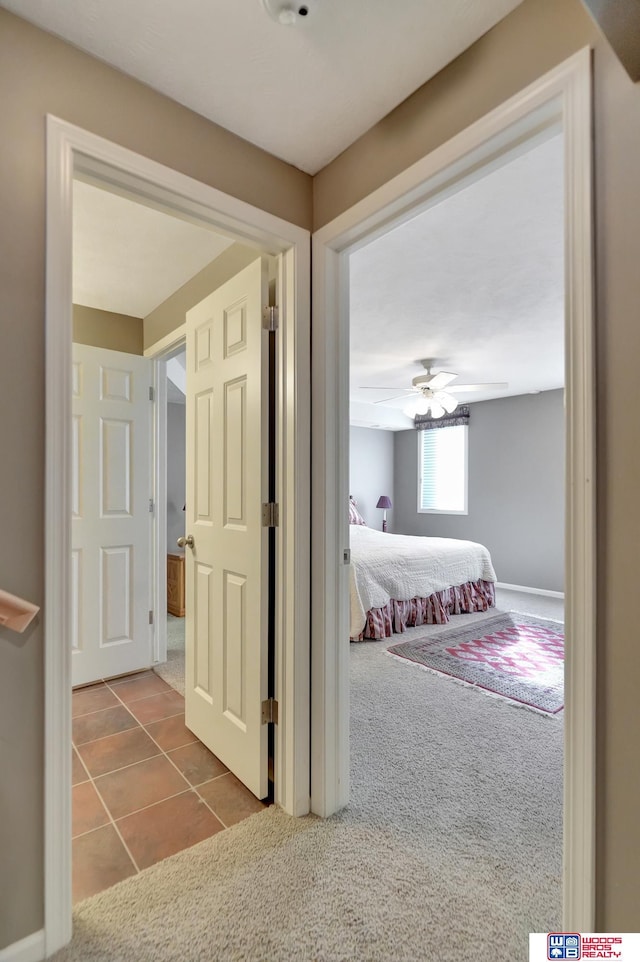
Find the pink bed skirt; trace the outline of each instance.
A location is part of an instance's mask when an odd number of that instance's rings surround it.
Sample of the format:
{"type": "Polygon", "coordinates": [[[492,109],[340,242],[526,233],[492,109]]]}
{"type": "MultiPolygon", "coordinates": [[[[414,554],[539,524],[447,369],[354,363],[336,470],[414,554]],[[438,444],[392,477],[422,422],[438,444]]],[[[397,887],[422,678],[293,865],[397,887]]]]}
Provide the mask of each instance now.
{"type": "Polygon", "coordinates": [[[443,624],[448,622],[450,615],[478,612],[482,612],[495,605],[495,588],[494,583],[482,580],[448,588],[424,598],[417,597],[406,601],[391,599],[385,607],[368,610],[364,632],[350,641],[362,641],[390,637],[395,633],[402,633],[408,628],[425,624],[443,624]]]}

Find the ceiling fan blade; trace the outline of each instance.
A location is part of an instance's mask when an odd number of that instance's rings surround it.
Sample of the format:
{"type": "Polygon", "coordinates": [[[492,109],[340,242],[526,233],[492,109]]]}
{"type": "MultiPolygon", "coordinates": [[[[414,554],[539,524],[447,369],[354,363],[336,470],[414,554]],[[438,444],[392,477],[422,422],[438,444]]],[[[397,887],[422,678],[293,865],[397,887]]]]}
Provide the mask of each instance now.
{"type": "Polygon", "coordinates": [[[369,385],[365,386],[360,386],[357,390],[366,390],[368,389],[380,391],[387,391],[391,390],[398,391],[408,391],[410,392],[414,390],[414,388],[405,388],[386,386],[372,386],[369,385]]]}
{"type": "Polygon", "coordinates": [[[455,373],[439,372],[432,377],[426,384],[432,391],[438,391],[447,387],[457,376],[455,373]]]}
{"type": "Polygon", "coordinates": [[[406,393],[397,395],[372,402],[375,404],[379,404],[388,402],[400,398],[407,399],[406,393]]]}
{"type": "Polygon", "coordinates": [[[467,392],[504,389],[508,387],[508,382],[489,382],[485,383],[452,385],[448,390],[452,392],[467,392]]]}
{"type": "Polygon", "coordinates": [[[459,402],[449,391],[439,391],[434,394],[434,399],[444,408],[445,412],[451,414],[456,410],[459,402]]]}

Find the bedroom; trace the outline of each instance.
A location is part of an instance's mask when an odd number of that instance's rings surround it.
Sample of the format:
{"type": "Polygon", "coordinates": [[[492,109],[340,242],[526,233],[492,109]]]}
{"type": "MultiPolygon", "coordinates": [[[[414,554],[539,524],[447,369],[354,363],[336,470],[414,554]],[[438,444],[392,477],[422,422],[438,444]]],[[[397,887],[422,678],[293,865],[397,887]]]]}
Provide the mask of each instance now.
{"type": "MultiPolygon", "coordinates": [[[[563,618],[564,522],[564,306],[562,137],[557,133],[350,256],[351,385],[350,390],[350,492],[368,528],[378,529],[374,541],[399,535],[474,541],[486,547],[497,577],[495,606],[465,614],[445,614],[446,624],[420,624],[427,616],[395,606],[382,621],[369,618],[372,597],[381,608],[393,597],[406,602],[415,592],[394,596],[389,588],[395,549],[388,549],[382,574],[362,575],[358,524],[351,524],[352,596],[352,639],[362,634],[364,610],[374,639],[351,645],[352,755],[354,782],[375,785],[384,806],[384,786],[399,782],[405,791],[402,806],[416,825],[428,825],[429,832],[415,831],[414,845],[429,845],[427,835],[435,833],[444,860],[449,854],[462,870],[466,858],[500,867],[498,888],[493,879],[477,897],[495,905],[509,899],[502,882],[527,887],[531,909],[527,924],[548,925],[560,921],[562,822],[562,674],[556,642],[563,618]],[[507,611],[518,612],[518,623],[545,632],[549,662],[543,677],[500,679],[494,647],[480,668],[467,660],[459,671],[451,666],[451,647],[487,651],[479,623],[507,611]],[[461,440],[458,449],[435,448],[450,430],[416,430],[411,416],[421,396],[412,389],[412,378],[428,377],[423,361],[430,361],[431,374],[450,372],[444,390],[458,402],[451,414],[461,440]],[[440,476],[430,489],[426,482],[431,454],[440,476]],[[378,751],[364,751],[374,736],[378,751]],[[432,650],[442,637],[446,651],[432,650]],[[543,772],[552,786],[543,791],[543,772]],[[406,631],[397,632],[406,615],[406,631]]],[[[446,410],[435,423],[446,424],[446,410]]]]}

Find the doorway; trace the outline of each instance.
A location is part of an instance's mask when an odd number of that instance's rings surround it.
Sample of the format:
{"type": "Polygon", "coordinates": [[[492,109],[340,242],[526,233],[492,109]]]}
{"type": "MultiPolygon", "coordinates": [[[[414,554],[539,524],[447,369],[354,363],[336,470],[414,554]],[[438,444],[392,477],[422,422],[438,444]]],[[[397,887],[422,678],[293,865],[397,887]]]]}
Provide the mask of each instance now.
{"type": "MultiPolygon", "coordinates": [[[[436,858],[440,869],[434,896],[455,887],[461,902],[478,889],[483,859],[490,858],[496,877],[508,872],[525,884],[528,925],[536,931],[561,925],[562,786],[563,782],[562,647],[563,613],[562,595],[564,564],[564,305],[563,144],[560,132],[549,127],[545,138],[486,174],[482,169],[472,183],[362,246],[349,259],[350,394],[349,496],[350,598],[350,746],[351,802],[388,831],[411,831],[413,855],[425,876],[436,858]],[[453,881],[448,856],[465,859],[466,875],[453,881]],[[367,778],[379,787],[375,798],[366,795],[367,778]]],[[[476,911],[470,906],[466,922],[484,942],[497,911],[488,892],[476,911]]],[[[528,937],[516,892],[504,895],[504,909],[523,945],[528,937]]],[[[462,935],[452,928],[452,944],[462,935]]]]}
{"type": "Polygon", "coordinates": [[[66,749],[71,737],[69,631],[71,624],[71,599],[68,479],[70,475],[71,323],[71,185],[76,175],[147,204],[155,205],[189,221],[202,223],[277,257],[281,295],[278,349],[277,421],[279,429],[278,464],[280,523],[277,533],[278,585],[299,585],[300,592],[281,599],[276,630],[277,669],[274,688],[279,702],[279,723],[275,736],[276,802],[296,815],[308,811],[308,690],[306,613],[304,601],[308,588],[307,540],[298,520],[308,496],[308,469],[304,427],[309,408],[304,372],[308,355],[308,233],[225,195],[52,117],[48,119],[48,197],[47,382],[48,430],[47,440],[46,577],[48,605],[45,616],[46,654],[46,698],[45,915],[46,948],[49,955],[69,939],[71,932],[70,757],[66,749]]]}
{"type": "Polygon", "coordinates": [[[177,542],[186,536],[186,350],[181,344],[178,350],[167,355],[165,365],[158,364],[158,378],[162,378],[164,369],[166,396],[166,537],[167,571],[166,590],[167,594],[166,613],[166,662],[155,666],[156,673],[171,685],[184,694],[185,623],[186,607],[185,556],[184,547],[177,542]]]}
{"type": "Polygon", "coordinates": [[[266,498],[272,448],[265,439],[271,372],[267,359],[269,333],[262,328],[270,267],[276,301],[276,261],[214,233],[80,181],[74,183],[73,505],[72,531],[73,611],[73,891],[75,902],[260,810],[269,792],[268,726],[261,723],[261,699],[270,693],[266,675],[274,631],[258,630],[273,573],[267,570],[267,532],[260,524],[261,494],[266,498]],[[160,366],[156,399],[151,358],[141,356],[145,329],[155,330],[165,316],[186,323],[189,366],[173,350],[160,366]],[[185,686],[185,640],[182,634],[181,673],[177,672],[179,649],[168,650],[174,672],[163,680],[150,666],[162,660],[161,634],[172,641],[186,621],[191,633],[186,651],[190,685],[185,686]],[[151,550],[159,548],[161,527],[173,551],[155,558],[159,568],[166,563],[166,608],[153,598],[151,550]],[[230,506],[230,495],[238,502],[226,527],[242,527],[244,541],[233,549],[219,509],[230,506]],[[246,442],[233,446],[224,425],[239,406],[230,434],[246,442]],[[216,558],[207,549],[205,532],[221,547],[216,558]],[[232,357],[233,377],[220,363],[220,354],[232,357]],[[234,570],[231,588],[224,597],[225,571],[234,570]],[[167,470],[156,467],[157,492],[152,485],[154,456],[167,470]],[[158,445],[152,446],[154,417],[158,422],[158,445]],[[231,491],[222,465],[233,470],[231,491]],[[194,536],[184,539],[185,517],[194,536]],[[132,328],[128,341],[118,328],[132,328]],[[191,493],[187,512],[185,476],[191,493]],[[223,722],[233,712],[231,731],[223,722]],[[245,744],[236,743],[240,726],[245,744]],[[242,402],[251,393],[252,406],[242,402]]]}
{"type": "Polygon", "coordinates": [[[593,927],[594,793],[593,697],[595,672],[594,579],[595,575],[593,349],[591,218],[590,53],[587,49],[574,57],[318,231],[314,237],[314,471],[324,482],[317,487],[312,511],[313,565],[318,577],[313,602],[314,713],[312,719],[312,738],[323,750],[312,770],[313,808],[327,815],[346,804],[349,797],[348,581],[349,545],[347,520],[348,480],[348,257],[353,251],[473,180],[477,169],[500,164],[505,153],[517,149],[551,124],[560,123],[566,140],[565,236],[567,262],[565,332],[566,356],[566,615],[564,849],[564,926],[577,931],[593,927]]]}

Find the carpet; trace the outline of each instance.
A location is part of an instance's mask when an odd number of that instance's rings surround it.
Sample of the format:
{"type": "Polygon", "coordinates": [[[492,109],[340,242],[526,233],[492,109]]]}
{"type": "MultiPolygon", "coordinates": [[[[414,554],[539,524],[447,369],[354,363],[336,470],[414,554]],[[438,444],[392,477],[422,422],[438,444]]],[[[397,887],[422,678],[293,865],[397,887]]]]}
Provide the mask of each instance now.
{"type": "Polygon", "coordinates": [[[470,625],[464,622],[427,636],[393,645],[387,649],[389,654],[406,660],[419,666],[544,714],[555,715],[563,709],[564,630],[562,624],[526,615],[510,612],[495,615],[479,623],[470,625]]]}
{"type": "Polygon", "coordinates": [[[180,618],[167,613],[167,661],[154,667],[155,673],[181,694],[185,695],[185,617],[180,618]]]}
{"type": "MultiPolygon", "coordinates": [[[[348,809],[329,819],[291,818],[273,806],[75,906],[73,942],[55,956],[55,962],[464,962],[511,962],[528,958],[528,932],[561,931],[562,787],[562,726],[530,711],[516,712],[502,700],[480,697],[468,687],[442,684],[442,679],[385,656],[388,640],[351,646],[351,800],[348,809]]],[[[477,623],[487,614],[460,616],[477,623]]],[[[423,626],[406,634],[424,638],[423,626]]]]}

